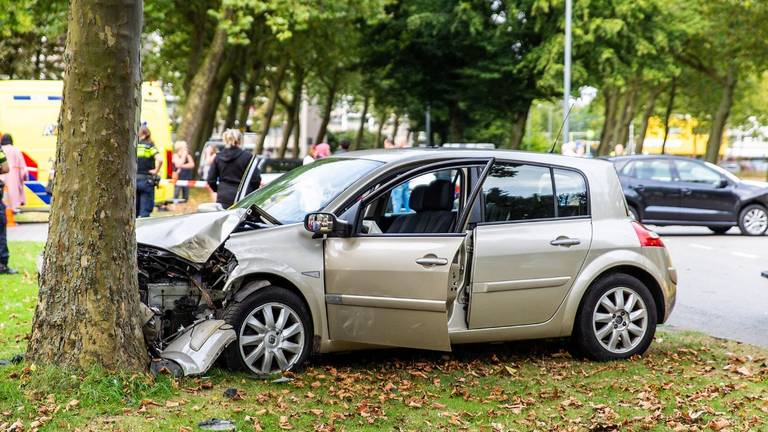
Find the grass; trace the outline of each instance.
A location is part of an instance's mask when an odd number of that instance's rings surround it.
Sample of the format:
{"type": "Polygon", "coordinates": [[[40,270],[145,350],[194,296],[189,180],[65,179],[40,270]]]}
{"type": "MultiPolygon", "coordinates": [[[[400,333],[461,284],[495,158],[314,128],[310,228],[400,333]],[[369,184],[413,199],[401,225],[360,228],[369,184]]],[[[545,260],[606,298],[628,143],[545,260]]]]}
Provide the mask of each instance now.
{"type": "MultiPolygon", "coordinates": [[[[662,330],[646,356],[622,362],[598,363],[571,359],[562,340],[458,346],[451,354],[412,350],[382,350],[316,357],[287,383],[257,380],[243,374],[215,368],[207,377],[173,380],[163,376],[155,379],[145,375],[112,374],[96,369],[79,373],[35,365],[0,366],[0,432],[19,421],[21,430],[46,430],[197,431],[199,422],[213,417],[234,420],[239,430],[540,430],[768,430],[768,352],[751,346],[715,339],[695,333],[662,330]],[[230,388],[238,389],[234,400],[223,395],[230,388]]],[[[42,246],[35,243],[11,243],[12,264],[23,270],[22,275],[1,278],[3,297],[0,319],[0,359],[23,351],[35,301],[34,257],[42,246]]]]}

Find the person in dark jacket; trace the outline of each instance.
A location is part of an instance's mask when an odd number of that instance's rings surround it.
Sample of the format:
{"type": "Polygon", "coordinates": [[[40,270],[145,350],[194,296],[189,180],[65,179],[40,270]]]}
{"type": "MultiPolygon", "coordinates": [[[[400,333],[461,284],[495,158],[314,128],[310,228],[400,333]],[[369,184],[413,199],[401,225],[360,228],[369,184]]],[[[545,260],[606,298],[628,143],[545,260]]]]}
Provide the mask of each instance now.
{"type": "MultiPolygon", "coordinates": [[[[209,186],[217,195],[216,201],[225,208],[232,206],[240,183],[253,156],[240,148],[242,144],[242,136],[240,132],[230,128],[222,134],[225,145],[224,149],[216,155],[211,166],[207,180],[209,186]]],[[[261,182],[260,172],[256,167],[247,189],[247,194],[258,188],[261,182]]]]}

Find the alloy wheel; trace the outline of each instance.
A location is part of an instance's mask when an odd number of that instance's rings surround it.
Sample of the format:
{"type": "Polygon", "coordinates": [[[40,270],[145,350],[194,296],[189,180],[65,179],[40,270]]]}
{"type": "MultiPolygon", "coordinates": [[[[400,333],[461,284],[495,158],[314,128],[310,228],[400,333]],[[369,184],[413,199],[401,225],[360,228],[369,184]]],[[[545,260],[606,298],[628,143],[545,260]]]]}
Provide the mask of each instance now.
{"type": "Polygon", "coordinates": [[[758,235],[764,233],[768,227],[768,215],[765,210],[758,208],[753,208],[746,213],[743,218],[743,224],[748,233],[754,235],[758,235]]]}
{"type": "Polygon", "coordinates": [[[246,366],[253,371],[260,374],[269,374],[291,369],[299,359],[304,348],[305,340],[305,329],[297,313],[287,305],[276,302],[270,302],[259,306],[250,312],[240,328],[238,341],[241,356],[246,366]]]}
{"type": "Polygon", "coordinates": [[[616,354],[625,353],[635,348],[642,340],[648,329],[648,311],[645,303],[639,294],[630,288],[618,287],[607,292],[601,297],[593,315],[593,330],[597,340],[608,351],[616,354]]]}

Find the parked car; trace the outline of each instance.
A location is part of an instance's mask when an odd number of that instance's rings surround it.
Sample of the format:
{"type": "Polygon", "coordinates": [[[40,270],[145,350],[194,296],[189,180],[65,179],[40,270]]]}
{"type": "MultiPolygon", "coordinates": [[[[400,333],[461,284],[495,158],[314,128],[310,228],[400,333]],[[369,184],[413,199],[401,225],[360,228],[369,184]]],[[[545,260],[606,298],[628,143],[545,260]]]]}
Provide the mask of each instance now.
{"type": "Polygon", "coordinates": [[[146,219],[137,221],[139,286],[145,307],[146,337],[157,364],[189,374],[204,373],[222,351],[230,367],[264,374],[297,368],[313,353],[387,346],[449,351],[456,344],[570,336],[574,353],[596,360],[624,359],[647,351],[658,324],[667,320],[675,304],[677,276],[661,238],[630,218],[617,175],[610,162],[543,154],[490,150],[399,149],[352,152],[323,159],[292,170],[225,211],[146,219]],[[406,182],[415,183],[409,202],[412,214],[388,214],[390,191],[406,182]]]}
{"type": "Polygon", "coordinates": [[[617,170],[629,208],[636,220],[653,225],[681,225],[704,226],[721,235],[736,225],[740,228],[742,234],[751,236],[764,235],[768,227],[768,183],[742,180],[726,170],[711,163],[683,157],[667,156],[644,156],[639,155],[610,158],[617,170]]]}

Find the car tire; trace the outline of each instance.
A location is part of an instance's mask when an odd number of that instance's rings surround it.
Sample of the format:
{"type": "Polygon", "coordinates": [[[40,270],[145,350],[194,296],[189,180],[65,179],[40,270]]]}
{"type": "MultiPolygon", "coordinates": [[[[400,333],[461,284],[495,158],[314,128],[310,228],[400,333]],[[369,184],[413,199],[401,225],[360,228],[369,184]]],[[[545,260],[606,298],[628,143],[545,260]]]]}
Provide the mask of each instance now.
{"type": "Polygon", "coordinates": [[[764,235],[768,227],[768,211],[762,205],[756,204],[751,204],[742,209],[739,215],[738,225],[743,235],[754,236],[764,235]]]}
{"type": "Polygon", "coordinates": [[[595,281],[583,298],[575,319],[573,332],[571,336],[571,351],[576,356],[599,361],[620,360],[643,354],[651,344],[656,330],[657,318],[656,304],[648,288],[637,278],[624,274],[613,274],[595,281]]]}
{"type": "Polygon", "coordinates": [[[729,231],[732,227],[728,226],[729,227],[723,227],[718,226],[714,227],[707,227],[714,233],[720,235],[724,234],[729,231]]]}
{"type": "Polygon", "coordinates": [[[234,302],[226,308],[223,318],[226,322],[232,325],[237,335],[237,340],[228,347],[225,356],[227,365],[230,369],[246,371],[261,375],[277,373],[287,370],[295,370],[301,367],[312,352],[314,330],[311,316],[305,304],[298,295],[286,289],[272,285],[259,289],[240,302],[234,302]]]}
{"type": "Polygon", "coordinates": [[[633,219],[634,220],[638,222],[641,222],[640,216],[638,210],[632,205],[628,205],[628,208],[630,215],[633,219]]]}

